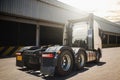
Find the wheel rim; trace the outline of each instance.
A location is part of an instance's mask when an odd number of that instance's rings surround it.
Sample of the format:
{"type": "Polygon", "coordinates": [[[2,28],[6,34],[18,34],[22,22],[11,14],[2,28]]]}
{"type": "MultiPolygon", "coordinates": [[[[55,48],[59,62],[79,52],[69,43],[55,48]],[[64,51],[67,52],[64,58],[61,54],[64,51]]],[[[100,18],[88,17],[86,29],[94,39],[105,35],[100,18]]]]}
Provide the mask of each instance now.
{"type": "Polygon", "coordinates": [[[69,55],[67,54],[66,54],[62,57],[61,66],[64,71],[68,71],[71,65],[71,59],[69,55]]]}
{"type": "Polygon", "coordinates": [[[78,58],[78,62],[80,66],[83,66],[85,62],[84,63],[85,59],[83,54],[80,54],[78,58]]]}

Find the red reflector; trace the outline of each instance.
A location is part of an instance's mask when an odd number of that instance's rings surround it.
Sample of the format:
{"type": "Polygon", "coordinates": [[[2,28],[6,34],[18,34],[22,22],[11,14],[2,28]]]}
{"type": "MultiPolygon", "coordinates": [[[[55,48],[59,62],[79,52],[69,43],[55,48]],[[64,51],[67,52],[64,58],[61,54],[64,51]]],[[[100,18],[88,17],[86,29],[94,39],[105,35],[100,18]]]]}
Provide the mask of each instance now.
{"type": "Polygon", "coordinates": [[[49,54],[42,54],[42,57],[45,58],[53,58],[55,56],[51,53],[49,54]]]}
{"type": "Polygon", "coordinates": [[[21,55],[21,53],[16,53],[17,56],[21,55]]]}

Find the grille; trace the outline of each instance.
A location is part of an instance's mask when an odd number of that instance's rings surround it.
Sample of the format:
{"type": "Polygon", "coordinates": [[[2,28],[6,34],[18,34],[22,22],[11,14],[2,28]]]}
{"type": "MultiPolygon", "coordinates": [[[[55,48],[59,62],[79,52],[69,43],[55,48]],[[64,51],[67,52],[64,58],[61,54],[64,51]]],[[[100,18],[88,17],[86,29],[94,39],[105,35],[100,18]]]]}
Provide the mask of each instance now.
{"type": "Polygon", "coordinates": [[[36,54],[38,54],[38,52],[24,52],[23,55],[24,62],[25,64],[29,63],[34,64],[39,64],[39,62],[40,56],[36,54]]]}

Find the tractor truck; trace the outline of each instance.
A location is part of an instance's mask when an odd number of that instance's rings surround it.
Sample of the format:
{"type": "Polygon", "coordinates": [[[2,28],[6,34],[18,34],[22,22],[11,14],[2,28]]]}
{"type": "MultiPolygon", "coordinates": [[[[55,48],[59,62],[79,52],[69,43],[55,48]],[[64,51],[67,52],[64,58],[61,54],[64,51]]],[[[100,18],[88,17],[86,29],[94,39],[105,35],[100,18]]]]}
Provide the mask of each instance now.
{"type": "Polygon", "coordinates": [[[40,70],[41,73],[45,75],[53,76],[55,74],[63,76],[66,75],[70,74],[70,73],[75,67],[77,70],[81,70],[84,67],[87,62],[91,62],[92,61],[96,63],[98,63],[99,62],[101,57],[102,57],[102,50],[101,52],[102,46],[102,40],[103,36],[101,27],[98,23],[93,14],[91,14],[87,16],[79,19],[73,20],[67,20],[69,21],[65,24],[63,36],[63,44],[62,46],[58,45],[45,47],[39,47],[41,48],[35,47],[25,47],[20,50],[16,53],[16,66],[21,67],[25,66],[26,67],[29,69],[35,69],[40,70]]]}

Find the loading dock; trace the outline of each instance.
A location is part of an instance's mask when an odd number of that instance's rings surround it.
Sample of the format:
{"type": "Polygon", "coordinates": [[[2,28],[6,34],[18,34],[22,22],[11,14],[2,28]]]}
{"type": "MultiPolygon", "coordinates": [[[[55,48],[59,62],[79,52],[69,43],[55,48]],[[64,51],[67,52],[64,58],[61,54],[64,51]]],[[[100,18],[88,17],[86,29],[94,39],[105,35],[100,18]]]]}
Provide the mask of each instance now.
{"type": "MultiPolygon", "coordinates": [[[[0,46],[35,46],[36,44],[36,25],[32,24],[23,23],[10,21],[0,20],[0,27],[1,25],[0,34],[1,38],[0,39],[0,46]]],[[[39,28],[40,26],[39,32],[41,33],[37,34],[40,36],[39,39],[41,43],[38,44],[41,45],[56,44],[62,44],[62,35],[63,29],[61,28],[46,26],[40,25],[39,28]]]]}
{"type": "Polygon", "coordinates": [[[0,27],[1,25],[0,34],[1,38],[0,39],[0,57],[5,57],[14,56],[15,52],[19,49],[24,46],[36,46],[49,45],[62,44],[62,36],[63,28],[63,24],[59,24],[46,21],[36,20],[32,19],[34,20],[29,19],[17,18],[14,16],[0,15],[1,16],[0,21],[0,27]],[[49,35],[49,37],[45,36],[48,35],[49,35]]]}
{"type": "MultiPolygon", "coordinates": [[[[66,21],[69,20],[78,19],[85,16],[89,15],[89,14],[85,12],[67,5],[60,2],[56,0],[17,0],[0,0],[0,28],[1,26],[0,33],[0,56],[5,53],[5,55],[11,53],[13,56],[16,50],[17,51],[20,47],[27,46],[34,46],[34,45],[38,46],[43,45],[47,45],[52,44],[50,45],[58,44],[62,45],[62,37],[63,27],[66,21]],[[51,35],[48,37],[44,36],[46,35],[51,35]],[[46,31],[43,30],[47,29],[46,30],[46,31]],[[57,33],[57,34],[54,33],[58,32],[57,33]],[[54,42],[53,40],[54,38],[54,42]],[[55,29],[57,30],[54,30],[55,29]]],[[[105,41],[103,45],[107,45],[105,44],[107,43],[109,47],[109,34],[107,40],[108,41],[105,41]]],[[[119,37],[116,37],[118,41],[116,42],[120,43],[119,37]]],[[[111,47],[111,44],[110,45],[111,47]]]]}
{"type": "Polygon", "coordinates": [[[54,45],[59,44],[57,45],[62,45],[63,29],[63,28],[52,27],[44,26],[41,25],[40,28],[40,45],[54,45]]]}
{"type": "Polygon", "coordinates": [[[36,36],[35,32],[36,33],[35,29],[36,31],[35,25],[31,24],[29,24],[17,22],[10,21],[0,20],[0,27],[1,25],[0,34],[1,38],[0,39],[0,46],[24,46],[35,45],[35,34],[36,36]]]}
{"type": "Polygon", "coordinates": [[[24,46],[33,46],[52,45],[57,44],[61,45],[62,43],[62,35],[64,23],[69,19],[73,19],[82,17],[84,15],[88,15],[87,13],[83,12],[80,11],[70,6],[64,4],[56,0],[28,0],[30,1],[24,0],[19,1],[14,0],[8,1],[10,0],[1,0],[0,3],[0,27],[1,25],[0,34],[1,38],[0,39],[0,56],[5,56],[6,58],[6,55],[10,54],[14,55],[15,52],[19,49],[24,46]],[[49,37],[45,36],[48,35],[49,35],[49,37]]]}

